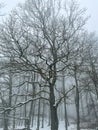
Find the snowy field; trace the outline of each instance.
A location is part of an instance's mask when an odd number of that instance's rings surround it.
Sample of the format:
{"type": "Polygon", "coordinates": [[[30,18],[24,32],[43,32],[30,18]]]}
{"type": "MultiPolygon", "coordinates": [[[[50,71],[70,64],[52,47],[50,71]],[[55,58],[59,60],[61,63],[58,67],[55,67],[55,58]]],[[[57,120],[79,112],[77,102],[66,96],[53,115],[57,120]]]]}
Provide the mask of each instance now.
{"type": "MultiPolygon", "coordinates": [[[[60,122],[59,129],[60,130],[65,130],[64,122],[60,122]]],[[[68,127],[68,130],[76,130],[76,126],[72,124],[68,127]]],[[[50,130],[50,127],[47,127],[47,126],[43,128],[40,128],[40,130],[50,130]]],[[[83,130],[97,130],[95,129],[80,129],[83,130]]],[[[22,130],[23,127],[17,127],[17,130],[18,130],[18,128],[22,130]]],[[[36,130],[36,127],[34,127],[30,130],[36,130]]],[[[1,127],[0,130],[3,130],[1,127]]],[[[10,127],[9,130],[12,130],[10,127]]]]}

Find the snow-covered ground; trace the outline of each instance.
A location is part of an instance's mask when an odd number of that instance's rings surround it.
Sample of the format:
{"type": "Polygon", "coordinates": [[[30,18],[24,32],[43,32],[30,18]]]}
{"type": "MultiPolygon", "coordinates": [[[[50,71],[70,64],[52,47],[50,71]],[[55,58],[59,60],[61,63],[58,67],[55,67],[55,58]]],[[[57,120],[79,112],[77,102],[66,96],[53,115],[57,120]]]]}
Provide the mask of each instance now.
{"type": "MultiPolygon", "coordinates": [[[[76,130],[76,125],[72,124],[70,124],[70,127],[69,125],[68,130],[76,130]]],[[[65,130],[64,122],[60,122],[59,129],[60,130],[65,130]]],[[[40,128],[40,130],[50,130],[50,127],[48,126],[43,127],[45,128],[40,128]]],[[[94,129],[80,129],[83,130],[96,130],[94,129]]],[[[30,130],[36,130],[36,127],[34,127],[30,130]]],[[[18,127],[16,128],[22,129],[24,127],[18,127]]],[[[1,127],[0,130],[3,130],[1,127]]],[[[12,130],[10,127],[9,130],[12,130]]]]}
{"type": "MultiPolygon", "coordinates": [[[[65,126],[63,121],[61,122],[60,122],[59,126],[59,130],[65,130],[65,126]]],[[[68,130],[76,130],[76,125],[72,124],[70,124],[70,127],[69,125],[68,130]]],[[[40,130],[50,130],[50,127],[47,127],[47,126],[43,128],[40,128],[40,130]]],[[[94,129],[80,129],[83,130],[96,130],[94,129]]],[[[34,130],[36,130],[36,128],[31,129],[34,130]]]]}

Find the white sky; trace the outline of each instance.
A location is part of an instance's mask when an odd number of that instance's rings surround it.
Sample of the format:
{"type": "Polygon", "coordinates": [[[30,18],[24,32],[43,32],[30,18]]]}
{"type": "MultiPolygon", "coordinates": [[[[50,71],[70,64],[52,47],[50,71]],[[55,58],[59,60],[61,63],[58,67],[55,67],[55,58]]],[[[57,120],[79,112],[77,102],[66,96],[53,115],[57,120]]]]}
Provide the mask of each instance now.
{"type": "MultiPolygon", "coordinates": [[[[88,30],[91,31],[96,31],[98,34],[98,26],[97,28],[98,24],[98,0],[78,0],[76,1],[80,1],[79,2],[82,8],[83,7],[87,8],[87,15],[90,15],[91,17],[88,22],[87,25],[88,30]]],[[[11,9],[14,8],[15,8],[15,7],[19,2],[23,2],[26,0],[0,0],[1,3],[2,1],[5,5],[4,10],[3,8],[4,13],[5,11],[7,15],[11,9]]]]}
{"type": "Polygon", "coordinates": [[[88,22],[87,27],[89,31],[93,31],[97,32],[98,35],[98,0],[77,0],[80,2],[81,6],[86,8],[87,10],[87,15],[90,15],[91,17],[88,22]]]}
{"type": "Polygon", "coordinates": [[[19,3],[21,3],[25,1],[26,0],[0,0],[1,3],[4,3],[4,12],[6,12],[6,13],[10,11],[11,9],[15,8],[15,6],[19,3]]]}

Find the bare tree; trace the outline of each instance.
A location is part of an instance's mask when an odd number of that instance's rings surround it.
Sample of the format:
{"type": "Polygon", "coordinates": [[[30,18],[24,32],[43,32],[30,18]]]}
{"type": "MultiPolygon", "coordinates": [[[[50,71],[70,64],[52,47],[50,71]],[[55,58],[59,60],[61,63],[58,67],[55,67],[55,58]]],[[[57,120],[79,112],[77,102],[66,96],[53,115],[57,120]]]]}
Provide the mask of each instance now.
{"type": "Polygon", "coordinates": [[[53,0],[45,0],[47,1],[41,0],[42,1],[36,0],[28,0],[24,5],[19,8],[19,14],[18,11],[13,11],[13,13],[10,17],[8,21],[2,26],[0,39],[2,44],[1,45],[3,55],[8,58],[12,55],[13,57],[13,61],[9,62],[6,66],[8,67],[12,67],[14,71],[18,72],[20,71],[29,72],[31,71],[37,73],[39,76],[39,81],[38,79],[39,84],[43,87],[48,87],[48,99],[46,98],[43,99],[49,100],[51,113],[51,130],[58,130],[58,121],[57,110],[59,103],[63,100],[64,96],[57,100],[56,99],[55,90],[55,86],[58,79],[59,74],[64,70],[66,70],[69,65],[71,60],[72,60],[73,54],[75,52],[80,48],[80,39],[82,31],[83,26],[85,25],[86,19],[83,18],[84,10],[80,10],[78,6],[75,2],[71,1],[68,4],[67,1],[63,7],[63,2],[64,1],[60,2],[53,0]],[[42,78],[42,83],[40,83],[40,78],[41,80],[42,78]]]}

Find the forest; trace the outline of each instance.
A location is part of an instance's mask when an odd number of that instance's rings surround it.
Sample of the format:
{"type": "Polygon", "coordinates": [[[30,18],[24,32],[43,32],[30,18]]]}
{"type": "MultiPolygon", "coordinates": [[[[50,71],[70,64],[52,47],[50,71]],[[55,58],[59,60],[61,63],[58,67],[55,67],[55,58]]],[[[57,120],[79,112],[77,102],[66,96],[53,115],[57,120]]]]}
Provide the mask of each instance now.
{"type": "Polygon", "coordinates": [[[50,130],[71,130],[73,129],[69,129],[69,125],[74,125],[77,127],[73,130],[82,130],[98,129],[98,38],[95,32],[90,32],[86,29],[86,25],[89,18],[86,14],[86,8],[81,9],[77,1],[73,0],[26,0],[25,3],[20,4],[14,9],[11,12],[3,21],[0,25],[0,127],[3,130],[45,130],[41,128],[48,126],[50,130]],[[61,122],[64,122],[64,128],[60,129],[59,126],[61,122]]]}

